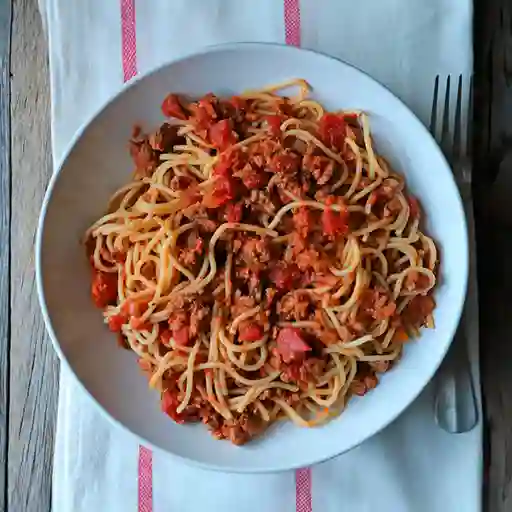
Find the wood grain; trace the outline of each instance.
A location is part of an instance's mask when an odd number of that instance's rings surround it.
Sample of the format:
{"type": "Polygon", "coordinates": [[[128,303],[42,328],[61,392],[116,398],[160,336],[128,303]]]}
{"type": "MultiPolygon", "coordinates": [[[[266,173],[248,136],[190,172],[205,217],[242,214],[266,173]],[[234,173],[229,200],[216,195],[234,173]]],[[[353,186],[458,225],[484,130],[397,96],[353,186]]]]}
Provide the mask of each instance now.
{"type": "Polygon", "coordinates": [[[506,0],[476,0],[475,5],[475,118],[474,143],[476,152],[474,189],[478,260],[478,279],[479,283],[481,364],[486,424],[485,442],[486,475],[484,489],[484,510],[491,512],[511,512],[512,506],[512,282],[510,259],[512,248],[512,227],[502,224],[499,218],[489,218],[489,196],[500,165],[504,158],[512,149],[512,83],[507,74],[512,63],[510,52],[512,45],[511,2],[506,0]]]}
{"type": "Polygon", "coordinates": [[[11,92],[12,139],[12,200],[11,235],[11,363],[8,467],[8,510],[25,512],[50,510],[53,440],[58,384],[58,369],[55,354],[48,339],[40,313],[35,288],[34,245],[37,222],[42,199],[51,171],[51,161],[48,66],[47,47],[36,0],[14,0],[11,64],[12,77],[11,92]]]}
{"type": "Polygon", "coordinates": [[[480,276],[485,285],[480,288],[481,318],[482,352],[482,371],[484,378],[485,402],[488,427],[488,478],[486,492],[486,501],[490,512],[507,512],[512,510],[512,381],[510,368],[512,361],[512,269],[510,265],[510,255],[512,251],[512,227],[500,225],[494,222],[485,230],[481,229],[480,262],[484,273],[480,276]]]}
{"type": "Polygon", "coordinates": [[[4,34],[0,41],[0,430],[0,511],[4,512],[7,508],[7,495],[6,491],[7,473],[8,431],[9,401],[9,369],[10,333],[9,317],[10,303],[10,190],[11,186],[10,163],[10,118],[9,114],[10,94],[10,80],[9,76],[10,64],[10,39],[11,17],[11,0],[0,0],[0,34],[4,34]]]}

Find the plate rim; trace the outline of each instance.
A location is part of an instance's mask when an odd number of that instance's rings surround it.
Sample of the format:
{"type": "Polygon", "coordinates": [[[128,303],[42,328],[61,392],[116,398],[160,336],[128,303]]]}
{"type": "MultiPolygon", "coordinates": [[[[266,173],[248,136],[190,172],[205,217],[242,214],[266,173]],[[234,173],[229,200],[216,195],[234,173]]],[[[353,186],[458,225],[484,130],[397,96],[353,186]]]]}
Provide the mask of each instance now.
{"type": "Polygon", "coordinates": [[[397,96],[386,86],[358,67],[339,58],[320,51],[271,42],[237,42],[210,45],[196,51],[192,51],[153,67],[127,81],[84,120],[68,142],[60,158],[56,163],[42,202],[37,227],[35,246],[35,258],[36,286],[39,303],[46,329],[61,363],[68,371],[87,397],[109,422],[127,433],[141,444],[149,447],[154,451],[196,467],[207,470],[243,474],[259,474],[274,473],[299,469],[330,460],[356,448],[376,435],[389,426],[411,406],[432,380],[451,346],[456,331],[460,322],[467,294],[469,277],[469,242],[468,223],[463,201],[447,159],[433,136],[415,113],[397,96]],[[347,447],[329,455],[312,457],[300,463],[288,464],[275,463],[266,467],[231,466],[208,463],[171,452],[155,445],[143,436],[134,432],[109,413],[89,391],[77,375],[62,350],[52,324],[47,306],[43,284],[42,243],[45,227],[46,216],[53,193],[62,171],[71,154],[88,128],[117,100],[140,82],[176,64],[193,58],[225,51],[251,47],[257,49],[263,47],[271,47],[281,50],[300,53],[308,53],[325,58],[355,71],[385,91],[406,110],[411,119],[422,132],[422,136],[430,139],[436,152],[445,165],[461,215],[463,238],[462,262],[463,284],[451,333],[437,364],[432,365],[428,378],[414,395],[382,424],[372,429],[370,434],[362,439],[356,440],[347,447]]]}

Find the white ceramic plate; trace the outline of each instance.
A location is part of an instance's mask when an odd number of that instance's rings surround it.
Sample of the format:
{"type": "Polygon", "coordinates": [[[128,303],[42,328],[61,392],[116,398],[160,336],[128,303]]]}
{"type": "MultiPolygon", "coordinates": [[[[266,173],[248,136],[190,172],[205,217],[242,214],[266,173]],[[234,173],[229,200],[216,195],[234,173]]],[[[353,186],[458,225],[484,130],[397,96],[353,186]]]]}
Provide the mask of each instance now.
{"type": "Polygon", "coordinates": [[[135,434],[141,442],[173,455],[214,469],[245,472],[278,471],[310,465],[347,451],[385,427],[412,402],[432,377],[448,348],[459,320],[465,295],[468,269],[467,234],[462,204],[450,170],[442,154],[424,126],[395,96],[364,73],[338,60],[310,51],[270,44],[237,44],[212,48],[169,64],[131,83],[79,131],[57,174],[53,177],[43,205],[37,241],[37,276],[39,296],[46,323],[57,352],[95,402],[111,420],[135,434]],[[160,410],[158,393],[150,390],[131,353],[118,348],[114,337],[103,324],[100,312],[93,306],[90,296],[90,272],[80,240],[85,229],[104,212],[109,196],[130,178],[131,166],[126,146],[133,124],[139,122],[148,127],[156,126],[163,120],[160,110],[161,101],[169,91],[200,95],[212,91],[223,96],[281,81],[295,77],[305,78],[313,87],[314,96],[329,109],[353,108],[368,111],[378,151],[390,160],[393,168],[405,174],[409,189],[420,198],[427,221],[426,229],[441,247],[441,273],[436,293],[435,330],[423,330],[421,338],[408,345],[401,363],[382,378],[379,386],[363,398],[354,398],[340,417],[319,428],[302,429],[288,422],[271,429],[265,436],[242,447],[214,440],[203,426],[178,426],[160,410]]]}

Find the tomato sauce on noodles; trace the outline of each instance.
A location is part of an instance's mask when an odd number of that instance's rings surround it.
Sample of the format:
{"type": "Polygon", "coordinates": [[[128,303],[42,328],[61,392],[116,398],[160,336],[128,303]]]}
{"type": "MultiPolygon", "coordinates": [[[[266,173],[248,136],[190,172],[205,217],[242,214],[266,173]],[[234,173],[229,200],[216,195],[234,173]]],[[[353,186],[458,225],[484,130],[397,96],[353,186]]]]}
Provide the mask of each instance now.
{"type": "Polygon", "coordinates": [[[135,352],[151,387],[160,391],[162,410],[178,423],[202,421],[215,437],[242,444],[264,431],[272,422],[285,417],[302,426],[316,426],[341,412],[352,395],[362,396],[377,385],[381,374],[398,361],[404,345],[424,327],[433,327],[434,298],[438,258],[435,242],[420,230],[421,209],[417,199],[407,193],[404,181],[374,149],[366,113],[354,111],[328,112],[309,96],[310,87],[301,79],[228,98],[208,94],[195,100],[171,93],[162,102],[162,113],[169,119],[151,134],[137,126],[128,145],[135,169],[133,179],[113,195],[105,215],[91,226],[84,237],[92,268],[92,298],[121,344],[135,352]],[[289,91],[296,95],[277,94],[289,91]]]}

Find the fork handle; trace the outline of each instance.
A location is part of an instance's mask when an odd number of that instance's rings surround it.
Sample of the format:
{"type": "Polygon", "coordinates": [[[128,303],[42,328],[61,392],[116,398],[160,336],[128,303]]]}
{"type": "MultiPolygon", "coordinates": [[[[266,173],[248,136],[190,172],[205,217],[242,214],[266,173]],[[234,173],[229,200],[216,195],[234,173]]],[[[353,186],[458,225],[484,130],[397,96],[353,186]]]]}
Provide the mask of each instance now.
{"type": "Polygon", "coordinates": [[[459,325],[446,360],[443,364],[436,380],[435,393],[435,419],[439,426],[448,433],[458,434],[468,432],[474,428],[478,421],[478,414],[475,390],[470,368],[464,316],[459,325]]]}

